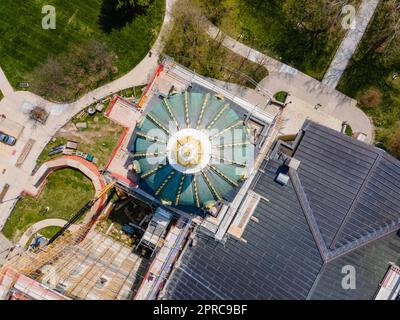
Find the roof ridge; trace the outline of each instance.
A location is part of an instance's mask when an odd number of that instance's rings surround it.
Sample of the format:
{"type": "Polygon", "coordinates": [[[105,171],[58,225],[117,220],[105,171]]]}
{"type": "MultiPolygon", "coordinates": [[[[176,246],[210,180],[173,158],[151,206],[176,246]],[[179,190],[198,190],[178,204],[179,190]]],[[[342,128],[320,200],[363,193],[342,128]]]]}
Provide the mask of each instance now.
{"type": "Polygon", "coordinates": [[[369,170],[367,175],[364,180],[362,184],[354,198],[349,209],[344,217],[340,226],[331,242],[329,246],[330,249],[333,249],[335,244],[337,243],[340,237],[340,236],[343,232],[345,226],[353,212],[355,208],[358,203],[359,198],[361,197],[371,177],[371,175],[382,158],[382,154],[378,152],[376,159],[375,159],[373,164],[369,170]]]}
{"type": "Polygon", "coordinates": [[[317,288],[318,285],[321,278],[322,277],[329,262],[328,261],[324,261],[310,289],[307,295],[306,300],[311,300],[316,288],[317,288]]]}
{"type": "Polygon", "coordinates": [[[294,190],[298,199],[303,212],[305,216],[316,244],[321,256],[324,262],[328,259],[328,249],[323,238],[309,202],[306,194],[301,184],[300,179],[296,170],[289,168],[289,175],[291,179],[294,190]]]}
{"type": "Polygon", "coordinates": [[[380,239],[388,236],[400,230],[400,218],[398,218],[398,221],[388,224],[384,227],[381,227],[379,231],[375,231],[367,236],[353,241],[335,250],[328,252],[327,259],[328,263],[340,257],[363,247],[367,245],[372,242],[376,241],[380,239]]]}

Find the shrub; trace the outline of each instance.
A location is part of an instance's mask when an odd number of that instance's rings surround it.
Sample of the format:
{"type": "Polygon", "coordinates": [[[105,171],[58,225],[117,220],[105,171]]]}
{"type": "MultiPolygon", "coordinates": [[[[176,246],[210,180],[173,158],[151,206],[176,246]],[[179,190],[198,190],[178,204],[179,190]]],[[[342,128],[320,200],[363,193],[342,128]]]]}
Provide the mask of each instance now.
{"type": "Polygon", "coordinates": [[[352,137],[353,135],[353,131],[350,125],[348,123],[346,126],[345,133],[346,135],[352,137]]]}
{"type": "Polygon", "coordinates": [[[280,102],[285,103],[286,99],[287,99],[288,93],[284,91],[281,91],[277,92],[274,96],[275,100],[279,101],[280,102]]]}

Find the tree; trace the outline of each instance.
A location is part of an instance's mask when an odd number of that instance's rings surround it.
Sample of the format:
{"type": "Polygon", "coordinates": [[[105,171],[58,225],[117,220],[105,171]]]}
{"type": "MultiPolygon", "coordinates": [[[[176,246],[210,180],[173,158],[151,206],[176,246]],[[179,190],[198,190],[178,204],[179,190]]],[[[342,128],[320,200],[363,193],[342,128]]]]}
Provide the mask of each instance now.
{"type": "Polygon", "coordinates": [[[209,0],[205,2],[201,2],[201,9],[212,23],[217,25],[221,25],[224,19],[234,8],[232,4],[224,0],[209,0]]]}
{"type": "Polygon", "coordinates": [[[66,53],[56,57],[51,57],[42,65],[36,68],[29,77],[33,91],[40,95],[52,100],[61,101],[69,101],[75,99],[80,95],[110,79],[114,65],[114,54],[107,49],[106,44],[93,40],[88,42],[70,47],[66,53]]]}
{"type": "Polygon", "coordinates": [[[111,32],[114,28],[118,30],[122,28],[133,20],[135,16],[143,14],[149,6],[153,0],[102,0],[101,10],[99,18],[99,23],[103,31],[107,33],[111,32]]]}
{"type": "Polygon", "coordinates": [[[35,106],[30,112],[29,115],[30,119],[38,122],[44,125],[49,115],[47,111],[43,108],[39,106],[35,106]]]}
{"type": "Polygon", "coordinates": [[[116,8],[119,9],[123,8],[124,7],[132,7],[130,8],[139,7],[145,7],[149,5],[150,4],[150,0],[118,0],[117,3],[116,8]]]}
{"type": "Polygon", "coordinates": [[[220,69],[223,64],[226,56],[224,47],[220,45],[224,37],[218,37],[218,39],[211,39],[204,31],[204,21],[200,7],[190,0],[181,0],[174,7],[172,13],[174,20],[174,24],[173,29],[166,40],[165,50],[167,54],[170,53],[175,58],[182,61],[189,68],[205,75],[217,75],[221,73],[220,69]]]}
{"type": "Polygon", "coordinates": [[[389,152],[393,155],[398,158],[400,158],[400,129],[399,126],[396,130],[396,131],[389,140],[388,142],[388,146],[389,152]]]}
{"type": "Polygon", "coordinates": [[[283,11],[289,20],[297,27],[302,28],[310,32],[317,34],[327,31],[337,21],[343,6],[349,1],[341,0],[286,0],[283,5],[283,11]]]}
{"type": "Polygon", "coordinates": [[[398,54],[400,51],[400,3],[396,0],[385,0],[382,4],[377,13],[376,20],[374,24],[376,28],[373,33],[372,45],[372,49],[381,54],[381,59],[384,64],[388,65],[395,61],[398,61],[398,54]]]}
{"type": "Polygon", "coordinates": [[[250,63],[247,59],[233,53],[222,45],[225,37],[223,33],[218,33],[216,37],[210,37],[205,31],[207,25],[203,16],[201,8],[193,1],[189,0],[181,0],[175,6],[172,11],[173,19],[173,24],[172,29],[165,40],[164,53],[171,56],[178,62],[200,74],[214,79],[246,85],[255,86],[254,81],[250,81],[250,77],[256,77],[258,81],[266,76],[266,69],[255,64],[250,63]]]}

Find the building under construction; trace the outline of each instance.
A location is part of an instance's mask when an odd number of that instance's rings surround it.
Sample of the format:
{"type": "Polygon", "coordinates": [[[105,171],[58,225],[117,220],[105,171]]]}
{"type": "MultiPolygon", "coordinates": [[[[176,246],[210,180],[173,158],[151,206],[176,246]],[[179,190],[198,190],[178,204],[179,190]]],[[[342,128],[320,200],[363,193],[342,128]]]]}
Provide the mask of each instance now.
{"type": "Polygon", "coordinates": [[[108,189],[103,195],[104,204],[99,212],[74,230],[66,228],[47,244],[33,251],[11,252],[9,260],[0,274],[0,299],[88,299],[92,300],[119,299],[156,299],[181,253],[191,240],[193,230],[201,229],[217,241],[224,241],[229,236],[240,238],[246,224],[259,200],[248,191],[257,171],[277,137],[281,123],[281,106],[272,102],[269,93],[254,90],[252,95],[247,96],[202,77],[166,58],[159,66],[139,101],[134,105],[115,95],[105,115],[126,128],[104,171],[104,179],[116,189],[120,199],[106,201],[108,189]],[[112,234],[112,224],[117,222],[123,225],[122,231],[112,234]],[[121,235],[129,234],[130,242],[125,243],[116,239],[121,235]],[[107,217],[116,219],[111,225],[103,223],[107,217]]]}
{"type": "Polygon", "coordinates": [[[10,250],[8,261],[0,273],[0,299],[92,299],[96,300],[115,299],[320,299],[399,299],[400,227],[400,162],[383,151],[308,119],[297,134],[280,137],[280,130],[283,125],[282,105],[270,99],[270,94],[261,90],[243,90],[204,78],[166,58],[158,67],[140,99],[133,104],[118,96],[114,97],[106,113],[108,118],[123,125],[125,129],[102,175],[104,188],[49,241],[30,250],[10,250]],[[343,270],[350,265],[357,269],[357,284],[353,290],[343,290],[343,270]]]}

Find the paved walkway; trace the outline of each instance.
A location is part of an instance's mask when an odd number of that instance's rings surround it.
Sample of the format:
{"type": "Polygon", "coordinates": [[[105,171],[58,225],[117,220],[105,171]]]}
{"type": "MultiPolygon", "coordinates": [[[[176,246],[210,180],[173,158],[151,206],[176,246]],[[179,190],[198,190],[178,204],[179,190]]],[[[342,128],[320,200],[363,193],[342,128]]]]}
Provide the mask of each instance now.
{"type": "Polygon", "coordinates": [[[12,242],[10,242],[1,232],[0,235],[0,268],[5,262],[5,260],[10,250],[13,246],[12,242]]]}
{"type": "MultiPolygon", "coordinates": [[[[329,85],[326,85],[294,68],[287,65],[239,42],[224,34],[223,43],[224,46],[239,55],[264,66],[268,69],[269,75],[259,83],[259,87],[272,95],[279,91],[286,91],[292,96],[303,101],[304,105],[308,105],[311,113],[316,105],[320,104],[321,106],[318,110],[341,121],[347,121],[351,126],[354,132],[361,132],[367,134],[366,143],[372,143],[374,136],[374,128],[370,120],[361,109],[357,108],[357,101],[348,97],[329,85]]],[[[217,27],[208,22],[207,30],[208,34],[214,38],[223,34],[217,27]]],[[[292,134],[296,134],[294,126],[292,134]]]]}
{"type": "MultiPolygon", "coordinates": [[[[22,248],[26,247],[25,246],[32,236],[42,229],[48,227],[52,226],[63,227],[67,222],[66,220],[60,219],[45,219],[34,224],[29,227],[22,236],[17,244],[22,248]]],[[[73,230],[79,228],[77,225],[72,225],[69,230],[73,230]]]]}
{"type": "MultiPolygon", "coordinates": [[[[67,167],[74,168],[80,171],[91,180],[96,191],[97,196],[105,186],[105,182],[103,178],[100,174],[95,165],[77,156],[64,156],[49,161],[43,164],[35,174],[35,175],[29,177],[29,183],[23,187],[26,194],[35,197],[39,195],[45,185],[49,175],[56,170],[67,167]]],[[[61,219],[45,219],[30,226],[25,232],[18,242],[21,248],[23,248],[32,235],[41,229],[50,226],[64,226],[68,221],[61,219]]],[[[105,198],[103,197],[92,207],[89,213],[85,215],[84,221],[88,221],[103,207],[105,198]]],[[[77,225],[72,227],[77,228],[77,225]]]]}
{"type": "Polygon", "coordinates": [[[11,85],[5,75],[3,71],[0,66],[0,91],[2,92],[3,96],[7,96],[11,95],[14,91],[13,87],[11,85]]]}
{"type": "Polygon", "coordinates": [[[331,64],[322,81],[323,84],[336,88],[350,60],[357,48],[363,36],[380,0],[363,0],[357,13],[355,23],[355,28],[348,31],[346,36],[339,47],[331,64]]]}

